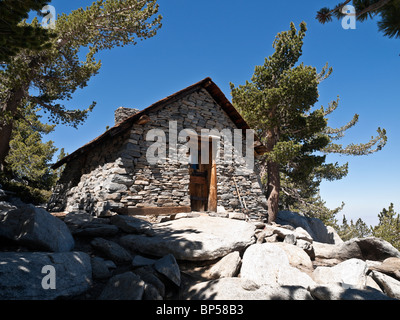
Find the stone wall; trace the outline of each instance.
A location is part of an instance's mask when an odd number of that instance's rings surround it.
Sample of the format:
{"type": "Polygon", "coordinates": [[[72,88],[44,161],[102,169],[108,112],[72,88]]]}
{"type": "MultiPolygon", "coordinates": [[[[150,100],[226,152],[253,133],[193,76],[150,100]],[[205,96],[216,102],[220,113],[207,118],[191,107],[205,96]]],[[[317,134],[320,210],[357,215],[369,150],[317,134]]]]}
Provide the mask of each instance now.
{"type": "Polygon", "coordinates": [[[129,108],[120,107],[116,109],[114,115],[114,120],[115,124],[117,124],[121,122],[127,118],[139,112],[139,109],[129,108]]]}
{"type": "MultiPolygon", "coordinates": [[[[151,121],[143,125],[136,124],[125,133],[94,148],[83,157],[77,158],[69,162],[49,204],[49,209],[55,211],[65,210],[70,211],[82,210],[97,215],[104,215],[109,210],[125,207],[137,208],[150,207],[190,206],[189,185],[189,166],[167,158],[165,162],[150,165],[145,156],[148,149],[155,141],[146,141],[146,136],[149,130],[156,128],[166,133],[166,139],[168,143],[170,121],[176,121],[178,134],[182,129],[192,129],[199,133],[205,128],[218,130],[229,129],[236,129],[235,125],[204,88],[177,100],[149,114],[151,121]]],[[[233,177],[234,175],[241,195],[245,200],[248,209],[253,213],[266,214],[266,201],[259,184],[257,172],[242,170],[238,174],[240,168],[222,163],[217,163],[217,182],[218,206],[222,206],[228,211],[241,211],[241,205],[238,198],[233,177]]],[[[167,156],[169,146],[167,142],[167,156]]]]}
{"type": "MultiPolygon", "coordinates": [[[[113,140],[107,140],[98,146],[81,156],[73,159],[66,164],[61,177],[54,190],[48,205],[47,209],[53,212],[66,211],[70,212],[75,211],[85,211],[97,215],[102,215],[109,209],[116,208],[120,206],[118,202],[120,195],[116,191],[124,189],[120,182],[120,174],[133,173],[133,164],[123,160],[119,155],[124,143],[127,138],[127,134],[115,136],[113,140]]],[[[128,181],[128,185],[132,182],[128,181]]]]}

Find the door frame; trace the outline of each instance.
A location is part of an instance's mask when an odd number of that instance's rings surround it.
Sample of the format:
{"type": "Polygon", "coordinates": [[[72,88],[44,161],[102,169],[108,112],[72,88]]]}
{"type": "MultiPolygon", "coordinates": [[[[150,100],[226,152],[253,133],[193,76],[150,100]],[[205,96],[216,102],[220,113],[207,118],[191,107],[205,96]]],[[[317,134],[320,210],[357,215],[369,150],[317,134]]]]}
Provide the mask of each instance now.
{"type": "Polygon", "coordinates": [[[192,168],[192,164],[189,164],[189,173],[190,177],[189,182],[189,192],[191,203],[191,207],[192,211],[206,211],[217,212],[217,178],[216,149],[213,153],[213,136],[198,136],[198,161],[197,168],[192,168]],[[207,164],[201,164],[201,147],[205,140],[208,141],[208,151],[209,157],[207,164]]]}

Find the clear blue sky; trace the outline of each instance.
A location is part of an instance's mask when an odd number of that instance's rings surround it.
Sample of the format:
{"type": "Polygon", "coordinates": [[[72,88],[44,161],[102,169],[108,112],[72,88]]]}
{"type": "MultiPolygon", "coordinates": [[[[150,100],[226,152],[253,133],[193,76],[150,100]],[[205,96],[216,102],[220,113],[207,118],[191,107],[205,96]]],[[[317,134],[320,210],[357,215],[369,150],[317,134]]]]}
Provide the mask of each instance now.
{"type": "MultiPolygon", "coordinates": [[[[346,206],[338,217],[341,222],[343,212],[349,220],[361,217],[368,225],[376,225],[379,212],[393,201],[396,210],[400,211],[399,187],[400,175],[398,167],[400,152],[399,102],[400,40],[388,39],[377,31],[376,19],[365,23],[357,23],[356,30],[344,30],[339,20],[322,26],[315,19],[316,11],[324,6],[333,6],[337,1],[302,1],[288,0],[276,1],[254,0],[159,0],[160,12],[163,16],[163,27],[154,38],[141,42],[137,45],[105,51],[99,55],[103,64],[99,74],[91,80],[88,87],[78,91],[66,105],[71,108],[86,107],[94,100],[98,104],[85,124],[77,129],[60,126],[48,138],[55,141],[56,146],[70,153],[102,133],[107,126],[113,126],[113,112],[119,106],[143,108],[181,89],[206,77],[211,77],[231,101],[229,83],[242,84],[252,76],[255,65],[263,64],[264,58],[273,53],[272,43],[277,33],[289,29],[291,20],[298,26],[301,21],[306,21],[308,29],[301,61],[321,69],[327,61],[334,70],[332,76],[321,84],[319,105],[326,105],[339,95],[341,99],[340,106],[330,118],[329,126],[338,127],[346,123],[357,113],[361,116],[358,125],[351,130],[341,144],[367,142],[376,132],[377,127],[385,128],[388,133],[388,144],[380,153],[362,157],[329,156],[328,161],[342,163],[349,162],[349,175],[341,181],[322,183],[321,193],[328,206],[334,208],[345,202],[346,206]]],[[[89,5],[93,0],[52,0],[58,14],[89,5]]]]}

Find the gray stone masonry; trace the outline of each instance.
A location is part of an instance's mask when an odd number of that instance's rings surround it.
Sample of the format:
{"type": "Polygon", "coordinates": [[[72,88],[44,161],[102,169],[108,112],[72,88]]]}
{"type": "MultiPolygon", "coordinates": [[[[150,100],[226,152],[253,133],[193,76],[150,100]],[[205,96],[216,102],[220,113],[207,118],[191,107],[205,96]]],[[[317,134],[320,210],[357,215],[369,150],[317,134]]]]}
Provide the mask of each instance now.
{"type": "Polygon", "coordinates": [[[121,122],[127,118],[139,112],[139,110],[137,109],[120,107],[115,110],[115,124],[117,124],[121,122]]]}
{"type": "MultiPolygon", "coordinates": [[[[126,207],[136,208],[151,207],[190,206],[189,185],[189,166],[167,158],[164,162],[153,165],[149,164],[146,155],[148,148],[155,141],[146,141],[146,135],[150,129],[161,129],[165,134],[168,143],[170,121],[176,121],[178,134],[182,129],[193,129],[200,135],[201,129],[232,130],[237,128],[232,121],[206,90],[201,89],[177,100],[149,114],[151,121],[143,125],[133,125],[131,129],[110,139],[83,155],[68,162],[61,178],[55,189],[49,204],[48,209],[52,211],[85,211],[97,216],[105,215],[110,210],[126,207]]],[[[266,200],[261,189],[256,164],[254,172],[248,170],[241,164],[227,164],[222,161],[217,164],[217,205],[229,212],[242,211],[233,178],[235,177],[241,196],[244,200],[250,212],[262,215],[266,213],[266,200]]],[[[169,143],[166,152],[169,157],[169,143]]],[[[223,158],[223,148],[219,157],[223,158]]]]}

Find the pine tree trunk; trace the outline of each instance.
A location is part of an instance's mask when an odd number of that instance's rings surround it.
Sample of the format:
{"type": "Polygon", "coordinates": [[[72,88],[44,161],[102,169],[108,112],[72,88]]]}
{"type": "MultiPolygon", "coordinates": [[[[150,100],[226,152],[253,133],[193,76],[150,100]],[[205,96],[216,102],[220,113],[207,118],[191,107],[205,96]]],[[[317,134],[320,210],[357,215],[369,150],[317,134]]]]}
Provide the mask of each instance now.
{"type": "Polygon", "coordinates": [[[18,108],[23,106],[26,101],[25,100],[29,94],[29,89],[31,81],[34,77],[36,72],[36,67],[39,66],[39,57],[32,57],[26,69],[27,69],[26,80],[19,84],[19,86],[15,88],[8,88],[9,92],[7,101],[0,102],[0,109],[6,112],[10,112],[13,119],[7,123],[4,121],[0,121],[0,171],[4,171],[5,158],[8,154],[10,147],[10,143],[12,135],[14,117],[17,115],[18,108]]]}
{"type": "MultiPolygon", "coordinates": [[[[279,164],[275,162],[271,161],[267,161],[267,195],[268,217],[268,223],[275,222],[278,213],[279,207],[280,179],[279,170],[279,164]]],[[[279,128],[275,127],[267,130],[267,141],[266,145],[267,153],[272,152],[275,146],[279,140],[279,128]]]]}
{"type": "Polygon", "coordinates": [[[278,213],[279,203],[280,182],[279,169],[279,164],[269,161],[267,164],[267,172],[268,176],[267,189],[267,195],[268,217],[268,223],[275,222],[278,213]]]}
{"type": "Polygon", "coordinates": [[[9,144],[11,139],[12,127],[12,123],[10,123],[3,126],[0,125],[0,171],[4,171],[4,164],[5,158],[7,155],[9,151],[9,144]]]}
{"type": "MultiPolygon", "coordinates": [[[[4,172],[4,165],[5,159],[8,154],[10,147],[10,142],[12,134],[13,126],[13,120],[7,122],[0,122],[0,170],[4,172]]],[[[1,105],[1,110],[6,112],[10,112],[13,117],[16,115],[18,107],[21,105],[27,91],[27,86],[24,88],[18,88],[17,90],[13,90],[10,94],[10,98],[1,105]]]]}

